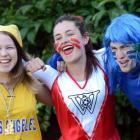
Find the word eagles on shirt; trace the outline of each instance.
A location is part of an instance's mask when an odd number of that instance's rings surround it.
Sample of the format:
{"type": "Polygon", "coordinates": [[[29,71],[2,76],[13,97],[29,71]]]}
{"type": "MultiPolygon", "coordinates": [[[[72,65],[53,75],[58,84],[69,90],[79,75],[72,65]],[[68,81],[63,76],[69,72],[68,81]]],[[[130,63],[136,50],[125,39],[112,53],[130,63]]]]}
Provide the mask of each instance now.
{"type": "Polygon", "coordinates": [[[36,131],[36,127],[34,118],[28,118],[30,119],[25,118],[27,119],[22,118],[24,119],[20,119],[8,120],[4,121],[0,120],[0,134],[3,134],[4,132],[4,130],[9,122],[10,121],[13,125],[14,133],[26,132],[27,130],[27,132],[32,131],[36,131]]]}

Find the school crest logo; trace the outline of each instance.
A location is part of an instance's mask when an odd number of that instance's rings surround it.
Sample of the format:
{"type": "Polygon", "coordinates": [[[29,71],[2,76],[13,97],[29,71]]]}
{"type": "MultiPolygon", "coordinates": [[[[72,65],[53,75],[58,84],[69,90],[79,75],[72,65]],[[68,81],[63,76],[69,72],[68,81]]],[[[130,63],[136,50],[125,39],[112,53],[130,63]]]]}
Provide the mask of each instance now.
{"type": "Polygon", "coordinates": [[[75,95],[69,95],[68,98],[71,99],[74,104],[80,112],[83,116],[86,112],[87,111],[91,113],[91,115],[94,111],[96,104],[98,96],[98,95],[100,92],[100,90],[97,90],[97,91],[86,93],[79,94],[75,95]]]}

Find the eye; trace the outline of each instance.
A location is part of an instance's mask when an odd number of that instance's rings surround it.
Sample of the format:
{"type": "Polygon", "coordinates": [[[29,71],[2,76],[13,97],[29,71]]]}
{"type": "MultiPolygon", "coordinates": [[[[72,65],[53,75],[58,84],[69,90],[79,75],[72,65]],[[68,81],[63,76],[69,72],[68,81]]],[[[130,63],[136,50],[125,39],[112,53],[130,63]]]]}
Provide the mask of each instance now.
{"type": "Polygon", "coordinates": [[[68,33],[67,36],[73,36],[75,34],[73,33],[68,33]]]}
{"type": "Polygon", "coordinates": [[[131,46],[129,45],[123,45],[121,48],[122,50],[127,51],[131,49],[131,46]]]}
{"type": "Polygon", "coordinates": [[[56,36],[55,39],[55,41],[58,41],[62,39],[62,37],[60,36],[56,36]]]}
{"type": "Polygon", "coordinates": [[[7,46],[7,49],[15,49],[17,47],[13,46],[7,46]]]}
{"type": "Polygon", "coordinates": [[[71,36],[75,35],[74,31],[70,30],[69,30],[66,32],[66,36],[71,36]]]}
{"type": "Polygon", "coordinates": [[[111,47],[112,52],[115,52],[116,51],[116,47],[111,47]]]}

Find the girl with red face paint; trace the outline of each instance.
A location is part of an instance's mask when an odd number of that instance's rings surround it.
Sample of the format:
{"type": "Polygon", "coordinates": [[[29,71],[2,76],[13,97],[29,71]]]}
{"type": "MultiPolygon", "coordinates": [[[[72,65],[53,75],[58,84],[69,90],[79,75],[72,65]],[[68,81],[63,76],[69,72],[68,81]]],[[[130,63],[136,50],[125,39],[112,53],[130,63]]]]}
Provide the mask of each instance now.
{"type": "MultiPolygon", "coordinates": [[[[50,66],[46,66],[47,69],[44,71],[40,70],[34,73],[34,75],[43,81],[50,88],[52,95],[57,117],[61,131],[62,135],[60,140],[120,140],[115,124],[114,101],[114,96],[109,93],[108,79],[104,71],[103,61],[102,58],[104,52],[104,48],[99,51],[92,51],[92,46],[91,46],[89,37],[84,25],[84,21],[80,17],[68,15],[64,15],[57,20],[54,28],[53,32],[55,47],[56,51],[61,55],[66,64],[66,70],[60,74],[52,68],[50,66]]],[[[36,62],[39,61],[40,66],[44,63],[37,59],[33,60],[31,65],[27,64],[26,67],[29,71],[33,72],[37,70],[36,62]]],[[[40,69],[40,67],[37,68],[40,69]]]]}

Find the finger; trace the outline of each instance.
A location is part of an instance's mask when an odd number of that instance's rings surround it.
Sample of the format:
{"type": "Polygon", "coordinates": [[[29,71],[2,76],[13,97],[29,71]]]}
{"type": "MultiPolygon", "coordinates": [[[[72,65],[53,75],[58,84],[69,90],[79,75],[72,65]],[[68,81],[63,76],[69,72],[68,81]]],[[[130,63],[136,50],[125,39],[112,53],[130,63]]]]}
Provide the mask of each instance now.
{"type": "Polygon", "coordinates": [[[35,59],[32,59],[25,64],[25,69],[28,71],[33,73],[34,72],[40,69],[44,68],[44,66],[43,62],[39,61],[41,60],[37,58],[33,58],[35,59]]]}
{"type": "Polygon", "coordinates": [[[36,58],[36,63],[38,63],[38,65],[42,66],[40,67],[45,66],[44,62],[39,58],[36,58]]]}
{"type": "Polygon", "coordinates": [[[43,66],[42,69],[44,72],[46,70],[46,66],[43,66]]]}
{"type": "Polygon", "coordinates": [[[63,62],[65,61],[60,61],[60,70],[58,71],[63,72],[64,70],[64,66],[63,62]]]}
{"type": "Polygon", "coordinates": [[[32,64],[29,62],[27,62],[25,66],[25,70],[28,72],[32,72],[30,73],[34,72],[34,68],[32,64]]]}
{"type": "Polygon", "coordinates": [[[32,62],[32,67],[36,69],[41,69],[45,70],[45,65],[43,61],[39,58],[34,58],[36,59],[33,59],[29,62],[32,62]]]}
{"type": "Polygon", "coordinates": [[[64,63],[64,71],[66,71],[67,67],[66,68],[66,63],[64,63]]]}
{"type": "Polygon", "coordinates": [[[61,66],[60,61],[57,61],[57,70],[60,71],[60,66],[61,68],[60,64],[61,66]]]}

